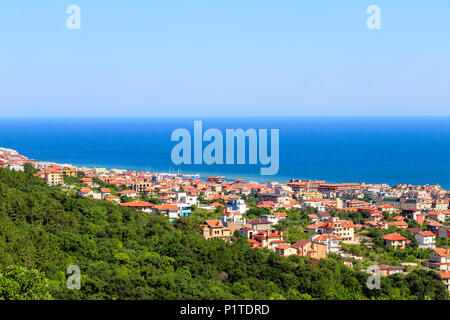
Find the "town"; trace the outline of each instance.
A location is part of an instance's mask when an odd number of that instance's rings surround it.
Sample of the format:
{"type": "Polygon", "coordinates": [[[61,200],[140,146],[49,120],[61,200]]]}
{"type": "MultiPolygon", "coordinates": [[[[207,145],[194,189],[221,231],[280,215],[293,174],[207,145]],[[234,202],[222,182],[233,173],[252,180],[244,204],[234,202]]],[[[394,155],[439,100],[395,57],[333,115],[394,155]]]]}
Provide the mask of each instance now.
{"type": "Polygon", "coordinates": [[[386,276],[398,273],[406,274],[418,268],[437,271],[446,287],[450,291],[450,248],[448,240],[450,233],[450,192],[437,185],[399,185],[355,183],[330,183],[319,181],[293,179],[286,183],[258,183],[239,179],[232,181],[222,177],[212,176],[203,178],[171,173],[140,172],[121,169],[90,168],[32,160],[11,149],[0,148],[0,166],[11,170],[31,172],[51,186],[61,188],[74,197],[85,197],[100,201],[108,201],[152,215],[165,216],[172,223],[178,219],[187,219],[198,222],[198,231],[204,238],[228,241],[238,237],[244,237],[251,248],[270,250],[283,257],[294,255],[310,258],[310,264],[325,258],[340,259],[350,268],[363,271],[374,265],[378,266],[381,275],[386,276]]]}

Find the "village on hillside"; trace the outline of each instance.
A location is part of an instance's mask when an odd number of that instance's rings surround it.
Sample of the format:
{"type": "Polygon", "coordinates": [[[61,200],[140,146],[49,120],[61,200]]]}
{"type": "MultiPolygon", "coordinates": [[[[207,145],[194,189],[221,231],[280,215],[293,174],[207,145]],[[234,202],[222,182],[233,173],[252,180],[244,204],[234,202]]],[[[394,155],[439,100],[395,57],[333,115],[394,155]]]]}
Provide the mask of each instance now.
{"type": "Polygon", "coordinates": [[[386,276],[398,273],[406,274],[419,267],[437,271],[450,291],[450,247],[448,239],[450,232],[450,192],[437,185],[398,185],[355,183],[344,183],[336,184],[319,181],[293,179],[286,183],[262,183],[239,180],[232,181],[219,177],[204,178],[175,174],[130,171],[121,169],[89,168],[31,160],[11,149],[0,149],[0,167],[18,171],[30,171],[49,185],[61,188],[74,196],[112,202],[120,206],[130,207],[148,214],[165,216],[170,222],[184,218],[198,221],[198,231],[205,239],[220,239],[225,241],[244,236],[252,249],[265,248],[281,256],[297,255],[310,258],[310,264],[325,258],[341,259],[348,267],[363,271],[376,264],[381,275],[386,276]]]}

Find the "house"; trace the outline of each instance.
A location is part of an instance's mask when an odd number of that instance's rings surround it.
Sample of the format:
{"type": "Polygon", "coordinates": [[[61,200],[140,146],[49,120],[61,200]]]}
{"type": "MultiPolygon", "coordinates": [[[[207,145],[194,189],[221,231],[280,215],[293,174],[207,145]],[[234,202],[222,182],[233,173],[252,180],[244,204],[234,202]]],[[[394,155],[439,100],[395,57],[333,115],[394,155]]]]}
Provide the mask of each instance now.
{"type": "Polygon", "coordinates": [[[83,184],[85,184],[89,186],[94,186],[93,179],[91,178],[81,178],[80,181],[83,184]]]}
{"type": "Polygon", "coordinates": [[[271,227],[272,222],[269,221],[265,219],[254,219],[249,221],[246,223],[250,225],[252,230],[255,231],[260,231],[269,230],[271,227]]]}
{"type": "Polygon", "coordinates": [[[225,226],[226,225],[229,223],[235,223],[246,224],[246,219],[242,217],[241,213],[237,211],[235,212],[226,212],[222,214],[224,215],[220,218],[223,222],[225,226]]]}
{"type": "Polygon", "coordinates": [[[180,209],[177,205],[171,204],[160,204],[162,205],[157,205],[152,208],[152,212],[154,215],[158,214],[169,217],[169,220],[172,220],[178,218],[180,214],[180,209]]]}
{"type": "Polygon", "coordinates": [[[120,204],[120,198],[117,196],[109,195],[111,196],[106,196],[106,201],[113,202],[117,202],[115,203],[120,204]]]}
{"type": "Polygon", "coordinates": [[[90,196],[92,196],[93,192],[92,191],[89,187],[83,187],[79,190],[78,194],[85,197],[90,196]]]}
{"type": "Polygon", "coordinates": [[[430,253],[429,260],[421,263],[425,266],[435,269],[439,271],[449,271],[450,269],[449,267],[450,263],[450,249],[438,248],[436,248],[430,253]]]}
{"type": "Polygon", "coordinates": [[[408,227],[408,223],[404,222],[406,221],[400,220],[399,221],[389,222],[388,221],[388,226],[391,227],[396,227],[402,229],[407,229],[408,227]]]}
{"type": "Polygon", "coordinates": [[[187,195],[187,194],[183,192],[176,194],[176,201],[179,202],[180,202],[189,206],[196,205],[198,205],[198,197],[193,195],[187,195]]]}
{"type": "Polygon", "coordinates": [[[100,191],[102,198],[105,198],[111,195],[111,190],[108,188],[101,188],[100,191]]]}
{"type": "Polygon", "coordinates": [[[326,249],[326,245],[319,243],[307,240],[301,240],[291,245],[293,248],[297,249],[297,254],[300,256],[307,257],[315,259],[319,259],[326,258],[327,256],[326,249]]]}
{"type": "Polygon", "coordinates": [[[403,272],[403,268],[399,266],[380,265],[378,265],[380,271],[380,275],[383,276],[387,276],[395,274],[402,274],[403,272]]]}
{"type": "Polygon", "coordinates": [[[443,226],[439,228],[439,237],[449,237],[450,235],[450,226],[443,226]]]}
{"type": "Polygon", "coordinates": [[[119,204],[125,207],[135,208],[134,209],[149,213],[151,213],[153,207],[154,209],[155,205],[151,203],[138,200],[119,204]]]}
{"type": "Polygon", "coordinates": [[[336,253],[340,250],[341,244],[340,246],[340,242],[342,239],[332,234],[317,234],[319,235],[315,235],[311,236],[311,241],[319,243],[326,245],[326,253],[336,253]]]}
{"type": "Polygon", "coordinates": [[[431,231],[437,234],[438,233],[440,228],[445,226],[437,221],[433,220],[428,219],[430,220],[427,220],[427,230],[431,231]]]}
{"type": "Polygon", "coordinates": [[[247,209],[247,208],[246,204],[244,200],[240,200],[232,199],[233,200],[229,200],[225,207],[227,212],[228,211],[239,212],[241,215],[246,213],[247,209]]]}
{"type": "Polygon", "coordinates": [[[288,256],[297,254],[297,249],[288,244],[284,243],[282,243],[275,247],[275,253],[279,255],[287,257],[288,256]]]}
{"type": "Polygon", "coordinates": [[[383,217],[383,215],[381,213],[375,212],[371,214],[369,218],[370,221],[380,222],[383,217]]]}
{"type": "Polygon", "coordinates": [[[344,241],[354,241],[354,225],[352,221],[348,220],[340,220],[336,217],[331,217],[329,221],[323,223],[319,226],[318,231],[321,234],[332,234],[340,238],[344,241]]]}
{"type": "Polygon", "coordinates": [[[450,290],[450,272],[444,272],[440,273],[440,275],[444,284],[449,292],[450,290]]]}
{"type": "Polygon", "coordinates": [[[314,223],[310,225],[308,225],[306,229],[309,234],[318,233],[319,231],[320,226],[324,223],[320,222],[318,223],[314,223]]]}
{"type": "Polygon", "coordinates": [[[283,236],[281,232],[276,232],[273,230],[263,230],[265,231],[260,231],[255,233],[251,233],[250,235],[250,239],[248,239],[249,243],[253,246],[264,248],[267,248],[275,251],[275,248],[279,245],[284,243],[283,236]]]}
{"type": "Polygon", "coordinates": [[[436,247],[436,236],[433,232],[429,231],[424,231],[426,232],[418,232],[414,234],[415,237],[418,243],[418,247],[421,249],[431,249],[436,247]]]}
{"type": "Polygon", "coordinates": [[[223,225],[220,220],[205,220],[204,224],[200,225],[202,228],[202,235],[203,235],[205,239],[216,239],[229,240],[232,234],[231,235],[231,230],[223,225]]]}
{"type": "Polygon", "coordinates": [[[273,223],[274,224],[278,224],[280,220],[281,221],[286,219],[287,215],[285,212],[273,212],[273,213],[266,215],[265,215],[261,218],[268,220],[268,221],[273,223]]]}
{"type": "Polygon", "coordinates": [[[308,214],[308,219],[313,223],[318,223],[320,221],[319,217],[315,214],[308,214]]]}
{"type": "Polygon", "coordinates": [[[406,238],[402,236],[398,233],[392,233],[390,234],[384,235],[382,239],[384,240],[385,244],[394,247],[394,249],[399,249],[397,248],[403,249],[407,246],[406,245],[407,238],[406,238]]]}
{"type": "Polygon", "coordinates": [[[321,211],[317,212],[317,216],[320,220],[321,221],[327,221],[329,220],[331,216],[325,211],[321,211]]]}
{"type": "Polygon", "coordinates": [[[130,198],[134,198],[133,199],[137,197],[138,195],[138,193],[136,191],[132,190],[122,190],[124,191],[119,191],[118,193],[119,197],[125,196],[130,198]]]}
{"type": "Polygon", "coordinates": [[[428,217],[436,221],[443,222],[447,221],[446,220],[446,216],[447,216],[446,212],[444,212],[440,211],[442,212],[432,212],[428,214],[428,217]]]}
{"type": "Polygon", "coordinates": [[[78,175],[76,168],[72,167],[65,167],[64,169],[63,167],[62,174],[70,177],[77,177],[77,173],[78,175]]]}
{"type": "Polygon", "coordinates": [[[182,217],[189,217],[191,214],[191,207],[192,206],[181,203],[176,203],[176,204],[179,208],[179,216],[182,217]]]}
{"type": "Polygon", "coordinates": [[[51,171],[53,172],[46,172],[45,175],[45,180],[48,185],[51,186],[61,185],[64,184],[63,176],[58,172],[56,171],[57,172],[51,171]]]}

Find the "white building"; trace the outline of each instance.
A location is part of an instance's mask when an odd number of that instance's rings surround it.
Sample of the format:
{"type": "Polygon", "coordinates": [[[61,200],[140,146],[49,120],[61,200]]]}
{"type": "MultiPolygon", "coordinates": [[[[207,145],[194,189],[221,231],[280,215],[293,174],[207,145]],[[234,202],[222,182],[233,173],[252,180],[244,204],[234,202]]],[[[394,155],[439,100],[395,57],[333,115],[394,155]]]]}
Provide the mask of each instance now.
{"type": "Polygon", "coordinates": [[[415,237],[418,243],[418,247],[421,249],[432,249],[436,248],[436,236],[433,232],[429,231],[424,231],[426,232],[421,232],[415,233],[415,237]]]}

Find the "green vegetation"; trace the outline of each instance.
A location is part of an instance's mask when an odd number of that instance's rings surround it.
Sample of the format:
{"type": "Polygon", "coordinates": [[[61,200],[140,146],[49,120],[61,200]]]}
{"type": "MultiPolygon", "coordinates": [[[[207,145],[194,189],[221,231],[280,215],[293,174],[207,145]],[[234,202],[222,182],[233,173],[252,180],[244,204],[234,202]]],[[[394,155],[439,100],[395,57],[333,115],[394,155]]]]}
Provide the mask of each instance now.
{"type": "Polygon", "coordinates": [[[6,299],[26,298],[39,299],[157,299],[448,299],[448,294],[438,275],[434,272],[414,271],[406,276],[382,277],[381,290],[369,290],[366,285],[369,274],[352,270],[338,260],[324,259],[315,264],[310,263],[309,259],[296,256],[284,258],[266,249],[250,249],[246,240],[240,237],[230,242],[218,240],[206,240],[199,234],[195,218],[182,218],[171,224],[162,216],[153,216],[108,202],[66,195],[59,187],[49,187],[36,177],[0,168],[0,297],[6,299]],[[69,290],[66,286],[66,270],[69,265],[79,265],[81,272],[81,290],[69,290]]]}
{"type": "Polygon", "coordinates": [[[0,300],[50,300],[52,298],[48,290],[48,284],[43,274],[37,270],[28,270],[22,267],[12,266],[8,266],[4,274],[0,273],[0,300]]]}

